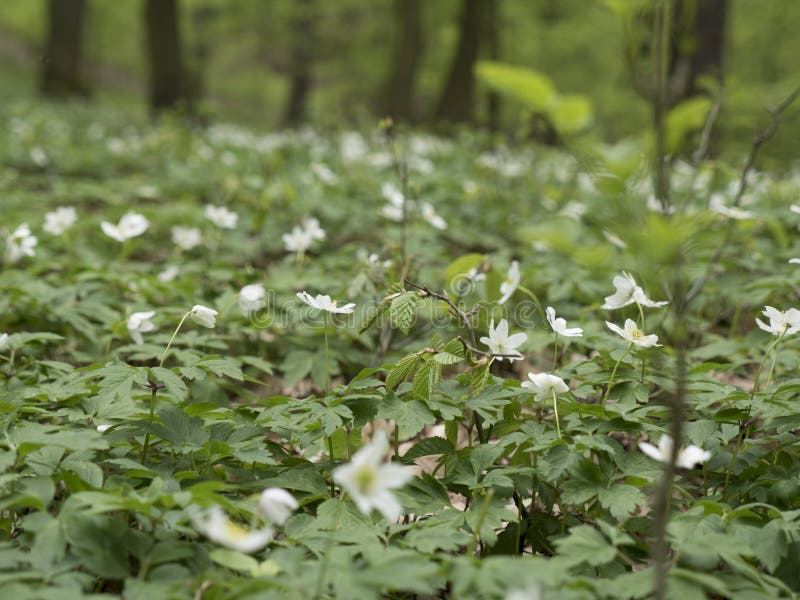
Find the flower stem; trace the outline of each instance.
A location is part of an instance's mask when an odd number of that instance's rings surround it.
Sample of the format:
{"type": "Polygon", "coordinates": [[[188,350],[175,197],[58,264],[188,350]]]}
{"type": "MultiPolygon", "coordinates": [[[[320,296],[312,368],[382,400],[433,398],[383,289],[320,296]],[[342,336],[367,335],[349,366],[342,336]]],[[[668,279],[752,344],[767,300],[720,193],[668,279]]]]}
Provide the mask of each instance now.
{"type": "MultiPolygon", "coordinates": [[[[753,390],[750,396],[751,400],[758,391],[760,378],[764,366],[767,358],[769,355],[785,335],[785,330],[773,341],[767,349],[761,361],[755,377],[753,390]]],[[[769,385],[775,364],[775,361],[777,357],[777,352],[770,369],[767,384],[769,385]]]]}
{"type": "Polygon", "coordinates": [[[330,466],[331,476],[330,489],[330,493],[331,497],[335,497],[335,484],[333,478],[334,455],[334,451],[333,440],[332,436],[327,436],[327,443],[329,455],[330,466]]]}
{"type": "Polygon", "coordinates": [[[466,552],[467,556],[473,555],[480,535],[480,530],[488,512],[489,507],[494,494],[494,489],[490,489],[486,492],[484,503],[482,504],[476,525],[473,530],[473,535],[466,552]]]}
{"type": "Polygon", "coordinates": [[[328,313],[325,311],[323,319],[324,341],[324,356],[325,378],[325,394],[327,397],[329,390],[329,356],[328,333],[328,313]]]}
{"type": "Polygon", "coordinates": [[[521,285],[518,285],[517,289],[530,297],[535,303],[538,311],[543,320],[542,322],[545,323],[547,322],[547,317],[545,313],[541,303],[535,293],[529,289],[521,285]]]}
{"type": "MultiPolygon", "coordinates": [[[[151,393],[149,416],[149,423],[152,424],[154,416],[154,411],[156,402],[157,388],[156,383],[150,382],[152,392],[151,393]]],[[[141,465],[146,465],[147,455],[150,443],[151,434],[148,431],[145,436],[140,459],[141,465]]]]}
{"type": "Polygon", "coordinates": [[[561,434],[559,416],[558,411],[557,400],[557,396],[554,389],[552,393],[553,395],[554,408],[554,412],[557,428],[558,438],[561,439],[561,434]]]}
{"type": "Polygon", "coordinates": [[[558,333],[555,333],[554,349],[553,364],[552,370],[555,371],[557,366],[558,360],[558,333]]]}
{"type": "Polygon", "coordinates": [[[601,405],[603,407],[605,407],[617,371],[620,364],[630,351],[632,347],[632,343],[629,343],[623,355],[619,358],[614,367],[609,381],[608,386],[602,400],[601,405]]]}
{"type": "Polygon", "coordinates": [[[182,326],[185,320],[191,313],[191,310],[185,314],[183,316],[175,330],[172,335],[162,355],[160,360],[159,367],[163,367],[163,365],[173,342],[178,333],[182,326]]]}

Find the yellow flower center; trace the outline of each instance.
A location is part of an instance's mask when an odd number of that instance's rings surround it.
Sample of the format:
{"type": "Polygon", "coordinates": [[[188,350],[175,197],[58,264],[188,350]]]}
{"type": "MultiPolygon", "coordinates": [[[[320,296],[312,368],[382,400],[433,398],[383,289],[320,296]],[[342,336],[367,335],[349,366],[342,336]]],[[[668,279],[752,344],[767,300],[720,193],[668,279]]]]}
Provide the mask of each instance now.
{"type": "Polygon", "coordinates": [[[631,332],[631,337],[634,339],[642,339],[646,337],[644,332],[638,328],[634,328],[631,332]]]}
{"type": "Polygon", "coordinates": [[[377,482],[377,474],[375,469],[372,465],[364,464],[357,469],[354,479],[359,492],[363,494],[368,494],[372,492],[377,482]]]}
{"type": "Polygon", "coordinates": [[[230,521],[225,524],[225,530],[226,536],[230,539],[239,539],[246,538],[249,534],[247,530],[240,526],[230,521]]]}

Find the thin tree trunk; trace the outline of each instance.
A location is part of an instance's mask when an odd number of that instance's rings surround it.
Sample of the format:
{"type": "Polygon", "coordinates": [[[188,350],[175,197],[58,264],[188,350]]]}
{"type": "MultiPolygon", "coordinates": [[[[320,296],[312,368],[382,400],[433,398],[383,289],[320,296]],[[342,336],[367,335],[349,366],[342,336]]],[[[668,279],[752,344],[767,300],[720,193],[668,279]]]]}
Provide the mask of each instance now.
{"type": "Polygon", "coordinates": [[[416,71],[423,49],[422,11],[421,0],[395,0],[395,22],[399,29],[395,38],[394,51],[388,81],[385,88],[382,112],[398,121],[412,121],[414,116],[413,103],[413,95],[416,71]]]}
{"type": "Polygon", "coordinates": [[[473,70],[478,57],[480,46],[481,24],[482,19],[485,14],[486,0],[463,0],[460,21],[460,31],[458,44],[446,83],[440,96],[437,108],[434,114],[437,119],[454,122],[465,122],[471,120],[473,111],[475,80],[473,70]]]}
{"type": "MultiPolygon", "coordinates": [[[[487,8],[486,27],[486,37],[487,41],[489,58],[493,61],[500,61],[500,0],[488,0],[487,8]]],[[[498,93],[490,91],[487,95],[489,126],[490,132],[498,132],[500,123],[500,97],[498,93]]]]}
{"type": "Polygon", "coordinates": [[[86,9],[86,0],[48,0],[48,32],[40,80],[40,91],[47,96],[88,96],[88,90],[81,74],[82,52],[82,38],[86,9]]]}
{"type": "Polygon", "coordinates": [[[149,102],[153,112],[177,108],[184,104],[188,104],[187,83],[182,54],[177,0],[145,0],[145,20],[147,55],[149,76],[149,102]]]}
{"type": "Polygon", "coordinates": [[[294,35],[292,53],[292,80],[284,118],[284,124],[291,127],[296,126],[304,122],[307,116],[307,100],[312,81],[313,50],[315,31],[313,16],[315,0],[299,0],[295,6],[296,15],[293,29],[294,35]]]}

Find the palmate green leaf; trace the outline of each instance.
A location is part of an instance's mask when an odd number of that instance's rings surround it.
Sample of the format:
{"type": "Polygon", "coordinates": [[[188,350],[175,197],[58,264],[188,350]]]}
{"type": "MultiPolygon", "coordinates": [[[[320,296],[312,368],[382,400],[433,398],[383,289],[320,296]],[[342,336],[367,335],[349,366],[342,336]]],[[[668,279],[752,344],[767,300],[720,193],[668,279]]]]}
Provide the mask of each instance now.
{"type": "Polygon", "coordinates": [[[413,460],[420,457],[433,455],[446,454],[451,454],[455,452],[454,446],[446,439],[439,437],[431,437],[423,439],[418,442],[403,455],[403,460],[413,460]]]}
{"type": "Polygon", "coordinates": [[[404,334],[408,334],[416,319],[416,314],[419,298],[416,292],[405,292],[392,299],[389,310],[390,319],[393,325],[401,330],[404,334]]]}
{"type": "Polygon", "coordinates": [[[214,374],[219,377],[226,376],[237,381],[243,381],[243,375],[238,362],[230,358],[218,356],[207,356],[196,362],[193,366],[201,368],[214,374]]]}
{"type": "Polygon", "coordinates": [[[642,491],[633,486],[625,484],[615,484],[607,489],[601,489],[598,493],[598,498],[602,506],[609,510],[614,517],[619,521],[625,521],[633,512],[637,506],[643,506],[646,501],[646,497],[642,491]]]}
{"type": "Polygon", "coordinates": [[[109,363],[104,367],[90,371],[80,377],[79,382],[102,377],[98,384],[99,388],[98,394],[104,401],[112,401],[118,398],[130,398],[135,385],[143,388],[147,382],[147,373],[146,369],[119,363],[109,363]]]}
{"type": "Polygon", "coordinates": [[[556,541],[561,561],[573,566],[583,563],[593,566],[599,566],[611,562],[616,558],[617,550],[604,537],[600,532],[588,525],[580,525],[571,528],[567,537],[556,541]]]}
{"type": "Polygon", "coordinates": [[[392,420],[398,428],[400,439],[408,439],[418,434],[425,425],[432,424],[437,420],[428,407],[421,401],[414,399],[405,401],[388,392],[381,402],[376,418],[392,420]]]}
{"type": "Polygon", "coordinates": [[[187,386],[180,376],[170,369],[159,367],[154,367],[150,369],[154,377],[156,383],[162,384],[166,387],[166,391],[171,394],[179,400],[183,400],[186,396],[187,390],[187,386]]]}
{"type": "Polygon", "coordinates": [[[360,581],[374,587],[378,590],[393,590],[426,594],[433,593],[442,582],[439,565],[427,557],[412,551],[389,546],[383,552],[369,554],[370,565],[354,576],[360,581]]]}
{"type": "Polygon", "coordinates": [[[315,354],[304,350],[295,350],[288,353],[281,367],[284,373],[284,381],[287,386],[293,385],[301,380],[311,372],[314,362],[315,354]]]}
{"type": "Polygon", "coordinates": [[[200,449],[210,439],[210,432],[205,427],[204,419],[197,417],[191,417],[177,407],[167,406],[158,411],[160,423],[153,423],[147,427],[161,438],[172,443],[174,449],[183,452],[200,449]]]}

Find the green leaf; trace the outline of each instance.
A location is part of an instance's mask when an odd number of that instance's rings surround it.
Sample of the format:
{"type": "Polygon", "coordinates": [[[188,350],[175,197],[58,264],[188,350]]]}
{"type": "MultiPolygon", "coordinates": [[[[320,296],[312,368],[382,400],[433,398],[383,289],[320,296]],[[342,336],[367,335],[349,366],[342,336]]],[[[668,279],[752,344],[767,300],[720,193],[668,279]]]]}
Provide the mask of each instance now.
{"type": "Polygon", "coordinates": [[[156,383],[160,383],[164,385],[167,391],[174,395],[177,399],[182,400],[185,398],[187,391],[187,386],[180,376],[170,369],[159,367],[154,367],[150,370],[156,379],[156,383]]]}
{"type": "Polygon", "coordinates": [[[421,359],[421,356],[418,352],[404,357],[388,372],[386,379],[386,389],[393,390],[401,383],[407,379],[414,371],[418,363],[421,359]]]}
{"type": "Polygon", "coordinates": [[[646,497],[638,488],[625,484],[614,484],[608,489],[601,489],[598,493],[598,498],[602,506],[609,510],[616,519],[621,522],[628,518],[637,506],[645,505],[646,497]]]}
{"type": "Polygon", "coordinates": [[[436,418],[427,406],[419,400],[402,400],[393,394],[386,394],[375,418],[392,420],[398,428],[400,439],[408,439],[418,434],[425,425],[434,423],[436,418]]]}
{"type": "Polygon", "coordinates": [[[472,253],[460,257],[448,265],[445,270],[445,277],[449,289],[461,296],[465,296],[468,290],[464,288],[470,288],[475,284],[471,280],[467,280],[467,276],[472,269],[476,269],[486,261],[486,257],[482,254],[472,253]]]}
{"type": "Polygon", "coordinates": [[[305,350],[295,350],[288,353],[281,366],[284,373],[284,381],[287,386],[291,386],[304,378],[310,373],[314,363],[314,359],[315,355],[305,350]]]}
{"type": "Polygon", "coordinates": [[[441,454],[450,455],[455,452],[454,446],[446,439],[439,437],[430,437],[419,441],[402,456],[403,460],[413,460],[420,457],[441,454]]]}
{"type": "Polygon", "coordinates": [[[416,312],[419,299],[416,292],[405,292],[392,299],[389,312],[392,323],[405,334],[408,334],[416,319],[416,312]]]}
{"type": "Polygon", "coordinates": [[[599,566],[611,562],[616,556],[617,551],[603,536],[600,532],[588,525],[581,525],[570,528],[569,536],[556,541],[559,550],[560,560],[564,561],[573,566],[583,563],[593,566],[599,566]]]}
{"type": "Polygon", "coordinates": [[[441,376],[441,365],[433,360],[428,359],[423,362],[422,366],[418,368],[414,378],[412,388],[415,394],[427,402],[431,397],[441,376]]]}
{"type": "Polygon", "coordinates": [[[243,381],[243,375],[239,366],[235,361],[229,358],[217,356],[206,356],[192,366],[199,367],[214,374],[219,377],[226,376],[238,381],[243,381]]]}
{"type": "Polygon", "coordinates": [[[546,75],[531,69],[496,62],[479,61],[475,70],[476,74],[481,81],[496,92],[505,95],[522,103],[535,112],[545,112],[556,99],[556,89],[552,82],[546,75]]]}
{"type": "Polygon", "coordinates": [[[214,562],[219,565],[235,571],[240,571],[250,573],[258,569],[259,565],[258,561],[252,557],[239,551],[228,549],[217,548],[209,553],[209,557],[214,562]]]}

